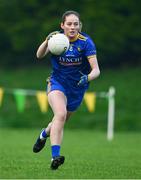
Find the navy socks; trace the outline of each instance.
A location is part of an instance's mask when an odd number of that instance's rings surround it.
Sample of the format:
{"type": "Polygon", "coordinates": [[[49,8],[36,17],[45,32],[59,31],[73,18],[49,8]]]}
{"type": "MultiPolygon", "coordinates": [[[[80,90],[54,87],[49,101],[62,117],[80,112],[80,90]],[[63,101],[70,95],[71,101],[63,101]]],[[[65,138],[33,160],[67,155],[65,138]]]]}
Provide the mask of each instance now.
{"type": "Polygon", "coordinates": [[[52,147],[51,145],[52,151],[52,158],[60,156],[60,145],[53,145],[52,147]]]}

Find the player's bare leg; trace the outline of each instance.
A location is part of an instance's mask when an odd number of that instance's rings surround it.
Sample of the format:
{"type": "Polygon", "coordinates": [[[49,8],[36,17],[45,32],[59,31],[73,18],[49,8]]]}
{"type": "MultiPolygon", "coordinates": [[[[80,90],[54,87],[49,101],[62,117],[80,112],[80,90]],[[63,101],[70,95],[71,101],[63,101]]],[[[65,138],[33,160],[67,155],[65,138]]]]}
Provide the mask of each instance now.
{"type": "Polygon", "coordinates": [[[63,130],[67,115],[67,111],[66,107],[67,101],[65,95],[61,91],[55,90],[48,94],[48,100],[51,107],[53,111],[54,115],[52,122],[51,128],[50,131],[50,139],[52,151],[52,158],[51,167],[52,169],[56,169],[62,164],[63,164],[65,159],[64,156],[60,156],[60,148],[63,136],[63,130]]]}
{"type": "MultiPolygon", "coordinates": [[[[33,152],[37,153],[41,151],[44,147],[46,142],[47,137],[51,136],[50,135],[51,128],[52,126],[52,122],[50,122],[46,128],[42,130],[39,136],[36,141],[36,142],[33,147],[33,152]]],[[[68,120],[72,114],[72,112],[67,112],[66,122],[67,120],[68,122],[68,120]]]]}
{"type": "Polygon", "coordinates": [[[62,141],[63,132],[63,128],[66,120],[67,114],[66,105],[67,101],[65,95],[60,91],[56,90],[51,92],[48,94],[48,100],[51,107],[53,111],[54,115],[52,122],[50,131],[50,135],[51,145],[58,145],[56,144],[60,145],[62,141]]]}
{"type": "MultiPolygon", "coordinates": [[[[49,137],[50,135],[50,131],[52,126],[52,122],[50,122],[46,128],[45,129],[45,130],[48,135],[49,137]]],[[[66,122],[68,121],[70,117],[73,113],[74,112],[67,111],[66,122]]]]}
{"type": "Polygon", "coordinates": [[[65,95],[61,92],[56,90],[49,93],[48,98],[49,103],[53,111],[54,115],[52,122],[49,123],[47,127],[41,133],[34,146],[33,151],[35,152],[39,152],[44,146],[46,142],[46,136],[50,136],[50,138],[52,149],[52,155],[53,159],[52,160],[51,167],[52,169],[56,169],[62,164],[63,164],[65,159],[64,156],[60,156],[60,146],[62,141],[63,135],[63,130],[65,122],[66,121],[68,120],[72,113],[73,112],[67,112],[66,107],[66,99],[65,95]],[[56,151],[57,149],[57,153],[56,155],[56,151]],[[57,102],[56,100],[57,98],[57,102]]]}

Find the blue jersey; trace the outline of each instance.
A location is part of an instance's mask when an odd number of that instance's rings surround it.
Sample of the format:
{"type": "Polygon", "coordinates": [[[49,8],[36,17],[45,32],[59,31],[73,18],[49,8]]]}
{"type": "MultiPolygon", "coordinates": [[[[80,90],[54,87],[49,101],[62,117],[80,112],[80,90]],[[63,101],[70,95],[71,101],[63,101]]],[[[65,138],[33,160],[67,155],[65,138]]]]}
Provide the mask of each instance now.
{"type": "Polygon", "coordinates": [[[88,58],[95,55],[96,53],[96,49],[95,45],[92,40],[87,34],[83,33],[78,33],[77,37],[72,41],[70,41],[70,46],[68,50],[68,51],[63,54],[58,56],[54,55],[51,56],[51,61],[53,69],[53,71],[52,76],[56,78],[59,82],[63,82],[67,80],[71,80],[72,84],[73,85],[78,83],[82,74],[89,74],[89,73],[91,70],[90,63],[89,65],[88,58]],[[74,81],[75,83],[72,82],[74,81]]]}
{"type": "Polygon", "coordinates": [[[84,94],[88,87],[89,83],[88,83],[84,86],[78,86],[78,83],[82,74],[88,74],[91,70],[90,63],[89,65],[88,58],[93,57],[96,53],[96,49],[94,44],[90,37],[86,34],[82,33],[79,33],[76,38],[76,39],[70,42],[70,46],[67,52],[59,56],[52,55],[51,58],[52,65],[53,67],[53,71],[49,82],[47,87],[47,91],[48,93],[55,90],[58,90],[64,93],[67,99],[67,106],[66,104],[67,111],[75,111],[80,105],[82,101],[84,94]]]}

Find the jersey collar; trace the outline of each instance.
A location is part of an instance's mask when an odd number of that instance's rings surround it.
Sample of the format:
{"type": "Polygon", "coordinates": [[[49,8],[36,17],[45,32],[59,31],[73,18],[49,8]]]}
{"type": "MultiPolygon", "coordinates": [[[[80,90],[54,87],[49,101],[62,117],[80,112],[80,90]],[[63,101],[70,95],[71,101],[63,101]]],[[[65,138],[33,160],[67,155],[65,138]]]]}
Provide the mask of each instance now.
{"type": "Polygon", "coordinates": [[[73,42],[77,40],[79,35],[79,32],[74,38],[70,39],[70,42],[73,42]]]}

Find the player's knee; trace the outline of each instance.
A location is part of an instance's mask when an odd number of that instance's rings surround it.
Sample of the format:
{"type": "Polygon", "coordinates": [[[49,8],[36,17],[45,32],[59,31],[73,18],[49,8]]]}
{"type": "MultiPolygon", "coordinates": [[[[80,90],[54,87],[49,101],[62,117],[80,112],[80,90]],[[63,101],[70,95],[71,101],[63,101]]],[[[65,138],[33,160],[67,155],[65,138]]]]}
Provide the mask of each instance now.
{"type": "Polygon", "coordinates": [[[55,115],[59,121],[65,121],[66,120],[67,112],[68,111],[63,110],[65,111],[62,111],[55,114],[57,115],[55,115]]]}

